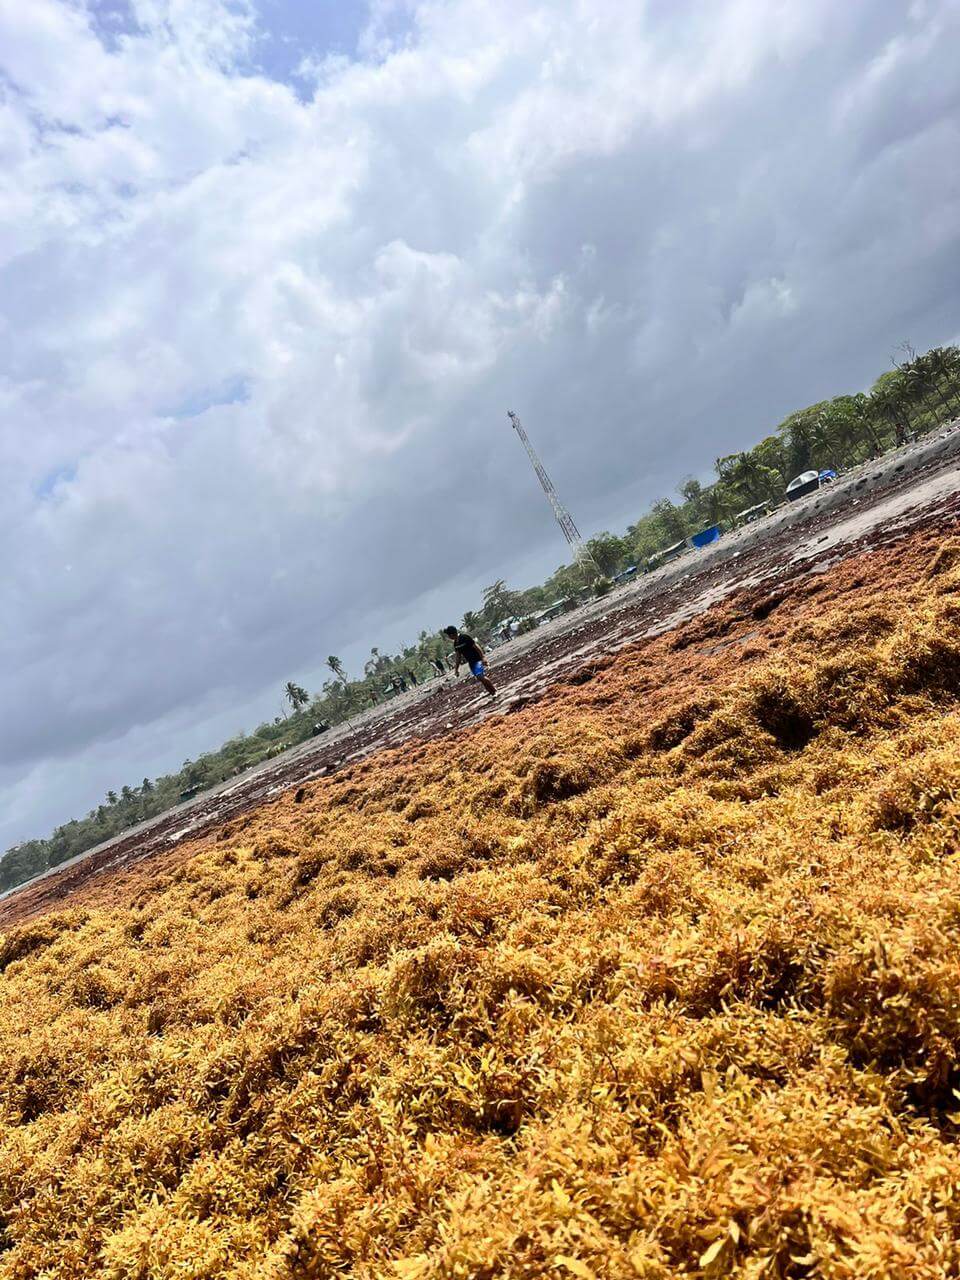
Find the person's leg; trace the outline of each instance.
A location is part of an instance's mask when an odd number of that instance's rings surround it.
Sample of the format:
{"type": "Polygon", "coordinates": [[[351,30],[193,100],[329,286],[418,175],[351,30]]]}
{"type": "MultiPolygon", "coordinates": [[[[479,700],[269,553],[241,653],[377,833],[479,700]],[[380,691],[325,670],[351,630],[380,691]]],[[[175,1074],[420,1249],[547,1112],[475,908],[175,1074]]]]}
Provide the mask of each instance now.
{"type": "Polygon", "coordinates": [[[485,665],[482,661],[471,665],[471,670],[474,676],[481,684],[490,696],[496,696],[497,691],[491,680],[487,677],[485,665]]]}

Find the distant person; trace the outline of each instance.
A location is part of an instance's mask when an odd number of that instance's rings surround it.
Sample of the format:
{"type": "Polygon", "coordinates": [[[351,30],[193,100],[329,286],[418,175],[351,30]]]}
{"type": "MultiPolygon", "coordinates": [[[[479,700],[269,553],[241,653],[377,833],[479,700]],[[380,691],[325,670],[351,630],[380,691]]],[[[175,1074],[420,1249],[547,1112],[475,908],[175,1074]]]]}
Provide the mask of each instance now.
{"type": "Polygon", "coordinates": [[[485,657],[483,651],[472,637],[463,632],[459,632],[455,626],[447,626],[443,632],[453,641],[454,648],[455,666],[454,674],[458,676],[461,663],[465,662],[473,675],[481,684],[491,697],[496,696],[497,690],[486,674],[485,657]]]}
{"type": "Polygon", "coordinates": [[[411,669],[407,669],[406,674],[407,678],[413,687],[417,687],[418,683],[417,678],[415,674],[411,669]]]}

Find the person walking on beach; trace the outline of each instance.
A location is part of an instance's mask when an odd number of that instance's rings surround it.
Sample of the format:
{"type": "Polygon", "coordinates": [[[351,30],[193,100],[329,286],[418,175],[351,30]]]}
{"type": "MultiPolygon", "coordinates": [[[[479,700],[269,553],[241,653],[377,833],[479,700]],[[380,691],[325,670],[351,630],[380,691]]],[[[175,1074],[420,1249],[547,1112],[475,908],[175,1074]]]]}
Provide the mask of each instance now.
{"type": "Polygon", "coordinates": [[[465,662],[473,675],[481,684],[491,697],[496,696],[497,690],[486,674],[485,655],[475,640],[464,632],[460,632],[455,626],[447,626],[443,632],[453,641],[455,662],[454,674],[458,676],[461,663],[465,662]]]}

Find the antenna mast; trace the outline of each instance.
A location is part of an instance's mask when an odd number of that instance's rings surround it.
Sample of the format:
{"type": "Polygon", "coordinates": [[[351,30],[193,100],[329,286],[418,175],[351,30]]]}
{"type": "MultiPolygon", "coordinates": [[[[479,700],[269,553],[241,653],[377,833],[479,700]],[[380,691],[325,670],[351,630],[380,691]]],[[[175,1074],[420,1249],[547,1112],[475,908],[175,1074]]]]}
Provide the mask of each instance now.
{"type": "Polygon", "coordinates": [[[558,524],[574,554],[575,562],[582,565],[599,576],[599,569],[587,548],[571,515],[561,502],[553,484],[540,459],[533,447],[517,414],[513,411],[508,411],[508,417],[525,448],[543,490],[550,504],[558,524]]]}

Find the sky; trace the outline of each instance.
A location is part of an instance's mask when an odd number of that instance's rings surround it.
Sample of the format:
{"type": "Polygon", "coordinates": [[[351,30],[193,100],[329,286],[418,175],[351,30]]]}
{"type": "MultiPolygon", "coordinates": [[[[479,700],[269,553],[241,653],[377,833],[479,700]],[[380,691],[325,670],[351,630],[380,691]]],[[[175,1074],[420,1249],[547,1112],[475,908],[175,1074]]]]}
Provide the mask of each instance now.
{"type": "Polygon", "coordinates": [[[922,350],[960,335],[960,0],[371,0],[0,0],[0,849],[88,811],[112,788],[163,772],[276,714],[287,678],[318,690],[331,652],[356,673],[372,645],[387,651],[474,608],[483,585],[501,577],[520,587],[541,579],[566,558],[562,539],[505,415],[517,410],[584,534],[622,528],[689,475],[707,476],[716,457],[753,444],[796,407],[871,384],[904,339],[922,350]]]}

